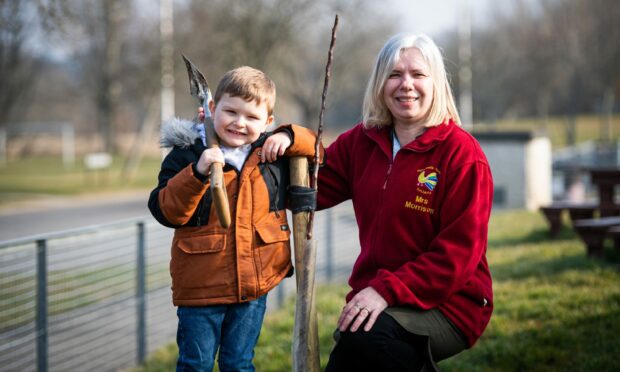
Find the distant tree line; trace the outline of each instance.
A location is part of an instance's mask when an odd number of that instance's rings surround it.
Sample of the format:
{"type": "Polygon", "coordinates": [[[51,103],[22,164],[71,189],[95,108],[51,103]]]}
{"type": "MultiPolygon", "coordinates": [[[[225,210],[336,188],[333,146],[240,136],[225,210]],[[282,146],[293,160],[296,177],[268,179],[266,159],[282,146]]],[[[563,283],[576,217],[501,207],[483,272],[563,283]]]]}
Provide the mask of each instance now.
{"type": "MultiPolygon", "coordinates": [[[[479,121],[491,121],[508,117],[546,117],[550,115],[574,115],[580,113],[600,113],[614,109],[620,90],[620,4],[617,0],[513,0],[509,12],[501,12],[498,2],[494,4],[497,8],[490,13],[491,19],[483,29],[474,29],[472,38],[474,118],[479,121]]],[[[456,37],[448,40],[450,55],[456,56],[456,37]]],[[[454,68],[455,87],[458,91],[457,65],[448,65],[454,68]]]]}
{"type": "MultiPolygon", "coordinates": [[[[80,131],[101,133],[107,150],[115,151],[114,138],[123,132],[136,131],[159,95],[160,75],[159,2],[135,0],[0,0],[0,126],[21,121],[65,120],[80,124],[80,131]],[[47,51],[61,51],[63,56],[51,58],[47,51]]],[[[250,65],[264,70],[276,80],[278,91],[277,114],[282,121],[296,121],[308,126],[316,126],[329,38],[334,14],[340,14],[341,20],[334,59],[326,120],[330,126],[349,127],[359,120],[362,97],[369,72],[379,49],[388,36],[398,31],[398,21],[380,12],[381,4],[362,0],[187,0],[174,3],[174,71],[177,115],[189,117],[195,114],[195,103],[189,95],[186,74],[179,55],[186,54],[205,73],[214,87],[222,73],[235,66],[250,65]]],[[[620,5],[617,0],[511,0],[509,12],[498,6],[490,15],[493,19],[472,31],[474,121],[490,121],[507,117],[562,115],[613,110],[620,87],[620,5]]],[[[456,30],[435,37],[446,53],[454,87],[458,97],[458,67],[456,30]]]]}

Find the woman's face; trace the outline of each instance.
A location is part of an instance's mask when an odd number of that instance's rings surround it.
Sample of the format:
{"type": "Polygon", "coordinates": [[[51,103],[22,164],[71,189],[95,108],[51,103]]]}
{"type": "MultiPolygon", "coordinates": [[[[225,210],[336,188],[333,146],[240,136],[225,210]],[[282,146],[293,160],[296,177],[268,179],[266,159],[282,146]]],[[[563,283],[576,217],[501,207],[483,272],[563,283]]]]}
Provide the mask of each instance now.
{"type": "Polygon", "coordinates": [[[400,58],[389,75],[384,87],[383,96],[386,104],[393,117],[394,125],[423,125],[431,106],[433,95],[434,84],[430,74],[430,69],[419,49],[415,48],[409,48],[401,52],[400,58]]]}

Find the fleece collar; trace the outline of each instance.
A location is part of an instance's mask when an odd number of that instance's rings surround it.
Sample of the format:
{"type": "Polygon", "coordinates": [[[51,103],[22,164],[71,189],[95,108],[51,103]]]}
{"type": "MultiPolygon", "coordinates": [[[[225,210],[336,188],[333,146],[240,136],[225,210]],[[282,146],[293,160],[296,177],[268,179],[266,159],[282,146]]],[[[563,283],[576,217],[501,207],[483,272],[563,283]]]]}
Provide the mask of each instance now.
{"type": "MultiPolygon", "coordinates": [[[[432,149],[447,138],[455,127],[457,125],[451,120],[447,123],[432,127],[427,128],[425,132],[413,141],[401,148],[401,150],[408,150],[416,152],[426,152],[432,149]]],[[[392,125],[375,128],[364,128],[364,133],[372,139],[381,148],[383,152],[390,157],[392,156],[392,138],[391,134],[392,130],[392,125]]]]}

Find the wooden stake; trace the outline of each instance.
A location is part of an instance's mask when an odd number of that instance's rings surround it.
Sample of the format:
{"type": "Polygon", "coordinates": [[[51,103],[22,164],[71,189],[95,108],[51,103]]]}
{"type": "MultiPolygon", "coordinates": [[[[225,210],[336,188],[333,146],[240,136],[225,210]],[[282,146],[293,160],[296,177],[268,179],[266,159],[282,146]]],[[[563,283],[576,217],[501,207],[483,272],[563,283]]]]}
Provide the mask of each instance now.
{"type": "MultiPolygon", "coordinates": [[[[293,216],[293,222],[297,287],[297,296],[292,350],[293,372],[320,372],[320,364],[317,319],[315,305],[315,273],[317,244],[312,235],[314,212],[299,212],[293,216]]],[[[332,58],[338,23],[338,15],[336,15],[332,31],[325,76],[317,136],[315,144],[314,171],[311,178],[308,173],[308,163],[306,158],[298,157],[290,159],[291,185],[310,187],[317,191],[317,181],[320,156],[319,152],[323,129],[323,120],[327,91],[329,83],[332,58]]]]}
{"type": "MultiPolygon", "coordinates": [[[[315,269],[317,244],[314,239],[307,239],[306,230],[310,212],[301,212],[293,215],[294,250],[297,286],[297,296],[292,350],[293,372],[318,372],[320,368],[317,318],[314,301],[315,295],[315,269]]],[[[289,160],[290,168],[290,184],[296,186],[309,186],[308,160],[304,157],[294,157],[289,160]]]]}

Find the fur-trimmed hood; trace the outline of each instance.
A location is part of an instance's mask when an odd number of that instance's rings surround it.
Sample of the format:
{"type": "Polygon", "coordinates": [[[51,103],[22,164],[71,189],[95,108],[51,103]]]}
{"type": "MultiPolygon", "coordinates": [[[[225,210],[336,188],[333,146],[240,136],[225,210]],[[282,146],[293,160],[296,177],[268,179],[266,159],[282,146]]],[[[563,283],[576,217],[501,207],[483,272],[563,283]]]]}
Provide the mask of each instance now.
{"type": "Polygon", "coordinates": [[[187,148],[195,143],[195,139],[199,139],[200,135],[193,122],[189,120],[177,118],[176,117],[165,121],[162,125],[161,131],[160,146],[163,147],[173,147],[175,146],[183,148],[187,148]]]}

